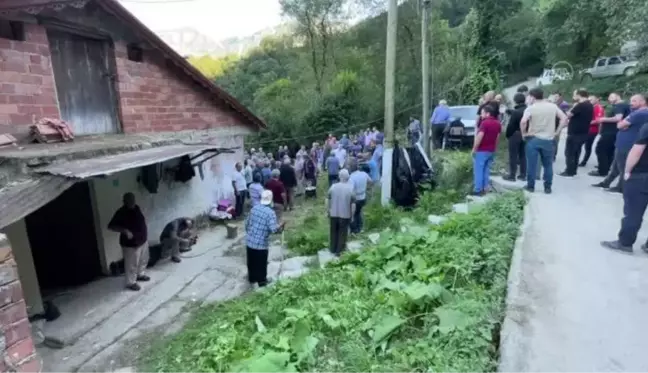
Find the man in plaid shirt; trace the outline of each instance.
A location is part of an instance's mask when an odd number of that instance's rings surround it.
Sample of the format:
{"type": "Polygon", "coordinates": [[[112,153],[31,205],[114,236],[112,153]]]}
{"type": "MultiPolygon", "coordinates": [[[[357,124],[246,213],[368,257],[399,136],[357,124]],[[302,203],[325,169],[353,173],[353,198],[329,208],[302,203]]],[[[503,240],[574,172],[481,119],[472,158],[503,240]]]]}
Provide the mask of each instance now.
{"type": "Polygon", "coordinates": [[[269,282],[267,278],[268,250],[269,248],[269,238],[271,234],[280,232],[284,229],[285,221],[279,224],[275,213],[271,206],[273,200],[273,196],[272,192],[268,190],[263,190],[260,203],[253,207],[250,212],[245,226],[246,232],[246,250],[247,256],[248,278],[251,285],[256,284],[260,287],[266,286],[269,282]]]}

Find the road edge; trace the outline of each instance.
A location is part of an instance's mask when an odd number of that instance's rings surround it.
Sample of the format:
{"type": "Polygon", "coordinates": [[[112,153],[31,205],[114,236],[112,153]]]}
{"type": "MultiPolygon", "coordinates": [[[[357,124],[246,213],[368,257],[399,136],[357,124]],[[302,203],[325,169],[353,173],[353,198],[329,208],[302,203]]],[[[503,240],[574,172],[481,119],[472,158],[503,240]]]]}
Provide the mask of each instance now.
{"type": "Polygon", "coordinates": [[[524,298],[522,295],[522,271],[523,251],[525,244],[525,238],[531,224],[531,218],[529,202],[528,200],[524,208],[524,215],[523,222],[520,228],[520,234],[516,240],[511,261],[507,282],[507,292],[505,300],[505,315],[500,334],[498,372],[518,372],[522,370],[520,365],[523,361],[525,345],[523,339],[524,331],[519,319],[515,317],[524,307],[521,302],[524,298]]]}

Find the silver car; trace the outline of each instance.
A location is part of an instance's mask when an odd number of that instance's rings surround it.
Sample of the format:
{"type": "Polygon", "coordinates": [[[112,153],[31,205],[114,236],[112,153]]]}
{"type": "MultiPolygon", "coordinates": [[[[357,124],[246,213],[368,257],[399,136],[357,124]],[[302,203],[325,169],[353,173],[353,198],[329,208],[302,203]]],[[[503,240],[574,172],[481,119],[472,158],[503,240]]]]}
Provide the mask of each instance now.
{"type": "MultiPolygon", "coordinates": [[[[449,124],[457,120],[461,121],[464,127],[464,132],[463,137],[461,140],[461,145],[466,145],[473,144],[478,116],[479,106],[475,105],[467,105],[463,106],[449,106],[450,114],[449,124]]],[[[448,135],[446,130],[446,135],[444,138],[444,142],[443,146],[445,149],[448,139],[448,135]]]]}

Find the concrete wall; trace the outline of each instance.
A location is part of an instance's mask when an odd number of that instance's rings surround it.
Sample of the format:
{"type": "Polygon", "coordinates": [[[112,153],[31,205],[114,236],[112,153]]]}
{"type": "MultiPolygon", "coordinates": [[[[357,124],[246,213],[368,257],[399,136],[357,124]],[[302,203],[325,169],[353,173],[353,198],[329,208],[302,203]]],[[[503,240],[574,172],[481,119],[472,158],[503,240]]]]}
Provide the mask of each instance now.
{"type": "Polygon", "coordinates": [[[59,118],[59,113],[51,64],[50,51],[45,28],[34,24],[25,24],[25,41],[14,41],[0,38],[0,133],[26,134],[29,126],[42,117],[59,118]]]}
{"type": "Polygon", "coordinates": [[[31,334],[30,324],[27,317],[27,313],[17,269],[16,263],[13,258],[10,243],[4,235],[0,234],[0,355],[0,372],[16,371],[21,372],[40,372],[41,364],[40,359],[36,356],[31,334]]]}
{"type": "MultiPolygon", "coordinates": [[[[97,226],[100,231],[98,238],[100,249],[103,245],[102,260],[103,271],[108,274],[109,264],[122,258],[121,248],[118,243],[118,234],[108,231],[107,226],[115,211],[121,204],[123,194],[127,192],[133,192],[141,209],[147,220],[149,239],[149,243],[157,243],[162,230],[169,221],[182,216],[194,217],[207,212],[212,204],[219,199],[233,196],[232,180],[231,176],[236,162],[242,160],[242,149],[233,154],[221,154],[202,165],[205,178],[201,179],[197,170],[194,178],[185,184],[166,179],[161,180],[157,194],[150,194],[138,181],[140,169],[135,169],[121,172],[106,178],[92,180],[93,191],[96,197],[95,210],[98,217],[97,226]]],[[[222,146],[237,147],[243,148],[243,136],[235,136],[225,139],[221,139],[222,146]]],[[[163,164],[163,168],[172,167],[177,164],[177,160],[163,164]]]]}

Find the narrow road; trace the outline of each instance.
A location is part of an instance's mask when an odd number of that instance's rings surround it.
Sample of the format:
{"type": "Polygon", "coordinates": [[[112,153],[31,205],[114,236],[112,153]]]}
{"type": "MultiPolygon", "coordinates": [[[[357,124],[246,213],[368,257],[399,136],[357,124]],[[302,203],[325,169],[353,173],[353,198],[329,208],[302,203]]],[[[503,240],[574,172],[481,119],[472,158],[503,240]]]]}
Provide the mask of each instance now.
{"type": "MultiPolygon", "coordinates": [[[[616,239],[622,216],[623,201],[621,194],[611,194],[589,185],[600,180],[586,175],[597,162],[591,158],[588,167],[579,169],[579,175],[574,178],[555,177],[553,195],[542,194],[541,184],[535,187],[540,190],[531,195],[529,206],[530,225],[525,232],[519,271],[519,298],[515,300],[507,315],[514,321],[513,334],[506,336],[510,350],[502,359],[500,369],[506,371],[582,371],[648,371],[648,257],[639,247],[648,237],[648,223],[640,232],[634,255],[613,252],[600,246],[600,241],[616,239]]],[[[564,157],[559,155],[554,172],[561,172],[564,167],[564,157]]],[[[559,153],[564,154],[564,137],[559,153]]]]}

